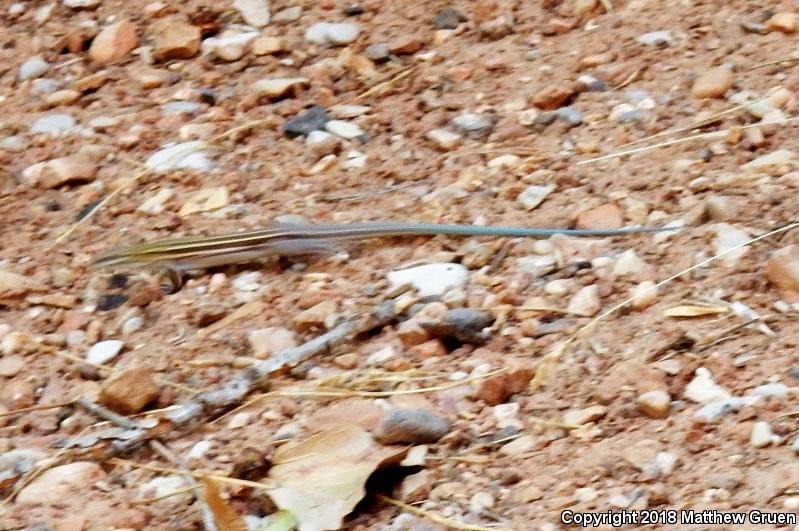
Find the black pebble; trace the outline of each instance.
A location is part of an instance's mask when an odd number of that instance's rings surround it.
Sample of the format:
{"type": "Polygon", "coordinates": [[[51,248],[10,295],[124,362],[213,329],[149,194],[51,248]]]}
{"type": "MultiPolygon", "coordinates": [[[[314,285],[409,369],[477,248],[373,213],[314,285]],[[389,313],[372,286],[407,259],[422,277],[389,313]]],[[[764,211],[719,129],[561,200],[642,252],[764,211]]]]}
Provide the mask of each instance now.
{"type": "Polygon", "coordinates": [[[306,136],[311,132],[317,130],[323,130],[326,124],[330,119],[323,106],[315,105],[284,124],[283,129],[284,134],[290,138],[294,138],[300,136],[306,136]]]}
{"type": "Polygon", "coordinates": [[[356,16],[360,15],[364,13],[363,7],[357,4],[349,4],[344,7],[344,14],[348,16],[356,16]]]}
{"type": "Polygon", "coordinates": [[[214,106],[217,100],[216,94],[212,90],[207,88],[199,89],[199,98],[200,102],[204,103],[210,106],[214,106]]]}
{"type": "Polygon", "coordinates": [[[122,305],[128,300],[128,296],[121,294],[104,294],[100,296],[97,307],[97,311],[108,311],[116,308],[122,305]]]}
{"type": "Polygon", "coordinates": [[[83,208],[79,211],[75,218],[76,221],[80,221],[90,213],[103,199],[99,199],[88,204],[83,208]]]}
{"type": "Polygon", "coordinates": [[[109,278],[108,285],[110,289],[117,289],[122,288],[126,286],[128,281],[128,277],[126,275],[117,273],[110,276],[109,278]]]}

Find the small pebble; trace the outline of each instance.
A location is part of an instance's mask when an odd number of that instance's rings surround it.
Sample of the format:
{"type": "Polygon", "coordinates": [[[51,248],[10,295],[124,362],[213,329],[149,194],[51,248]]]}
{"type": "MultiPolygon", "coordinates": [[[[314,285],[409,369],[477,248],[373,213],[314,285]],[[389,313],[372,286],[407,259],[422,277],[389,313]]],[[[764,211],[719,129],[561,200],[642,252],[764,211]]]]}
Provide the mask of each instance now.
{"type": "Polygon", "coordinates": [[[325,125],[330,119],[324,107],[316,105],[298,115],[284,124],[283,129],[284,134],[291,138],[308,135],[312,131],[325,129],[325,125]]]}
{"type": "Polygon", "coordinates": [[[456,29],[460,24],[468,19],[464,15],[454,8],[448,7],[439,11],[434,20],[434,27],[438,29],[456,29]]]}
{"type": "Polygon", "coordinates": [[[755,448],[763,448],[772,444],[774,436],[769,423],[765,421],[758,421],[753,425],[750,437],[750,445],[755,448]]]}
{"type": "Polygon", "coordinates": [[[51,65],[40,56],[34,56],[25,61],[19,68],[18,77],[19,81],[23,81],[40,77],[46,73],[51,65]]]}
{"type": "Polygon", "coordinates": [[[376,440],[383,444],[407,443],[412,444],[423,444],[436,442],[449,432],[451,426],[447,420],[434,413],[424,410],[404,409],[399,408],[391,410],[383,417],[374,431],[374,436],[376,440]]]}
{"type": "Polygon", "coordinates": [[[687,399],[697,403],[704,404],[715,401],[730,398],[730,393],[725,389],[714,382],[710,371],[703,367],[696,369],[694,379],[686,385],[684,395],[687,399]]]}
{"type": "Polygon", "coordinates": [[[789,245],[773,252],[769,258],[765,270],[765,277],[773,284],[779,288],[784,290],[799,291],[799,245],[789,245]]]}
{"type": "Polygon", "coordinates": [[[117,356],[124,346],[124,341],[120,340],[107,340],[96,343],[90,347],[86,355],[86,360],[91,363],[98,364],[104,364],[117,356]]]}
{"type": "Polygon", "coordinates": [[[470,133],[479,135],[486,134],[493,126],[493,122],[490,117],[479,114],[468,113],[458,116],[452,120],[452,125],[457,129],[464,133],[470,133]]]}
{"type": "Polygon", "coordinates": [[[595,285],[590,285],[582,288],[572,297],[568,304],[566,311],[571,314],[586,317],[591,317],[597,314],[601,308],[601,303],[599,295],[599,288],[595,285]]]}
{"type": "Polygon", "coordinates": [[[387,45],[379,43],[370,45],[366,48],[365,53],[366,57],[375,62],[379,63],[384,62],[390,59],[391,54],[387,45]]]}
{"type": "Polygon", "coordinates": [[[573,107],[561,107],[556,111],[558,118],[564,121],[573,126],[580,125],[583,121],[583,116],[581,112],[577,109],[573,107]]]}
{"type": "Polygon", "coordinates": [[[535,185],[529,186],[522,191],[517,198],[517,199],[526,210],[532,210],[538,206],[555,190],[556,186],[549,184],[547,185],[535,185]]]}
{"type": "Polygon", "coordinates": [[[463,136],[448,130],[438,128],[440,129],[434,129],[428,132],[426,136],[436,145],[436,147],[443,151],[448,151],[453,149],[461,143],[463,136]]]}
{"type": "Polygon", "coordinates": [[[670,45],[673,41],[673,36],[671,31],[665,30],[655,31],[640,35],[637,39],[639,43],[650,46],[670,45]]]}
{"type": "Polygon", "coordinates": [[[350,122],[339,120],[330,120],[325,124],[325,128],[328,132],[345,139],[352,139],[364,136],[365,132],[357,125],[350,122]]]}
{"type": "Polygon", "coordinates": [[[214,166],[213,162],[207,157],[206,152],[207,148],[206,144],[200,141],[191,141],[170,146],[157,151],[151,155],[145,162],[145,165],[154,172],[161,173],[181,169],[192,169],[202,171],[210,171],[214,166]]]}
{"type": "Polygon", "coordinates": [[[267,26],[269,24],[271,17],[269,2],[268,0],[234,0],[233,7],[239,12],[246,23],[251,26],[259,28],[267,26]]]}
{"type": "Polygon", "coordinates": [[[719,66],[705,71],[703,74],[696,79],[691,90],[691,95],[695,98],[701,99],[710,98],[720,98],[732,87],[734,79],[732,69],[727,66],[719,66]]]}
{"type": "Polygon", "coordinates": [[[263,359],[276,354],[287,349],[296,347],[298,343],[295,333],[288,329],[280,327],[268,327],[268,328],[253,330],[248,333],[247,338],[253,352],[253,356],[257,358],[263,359]]]}
{"type": "Polygon", "coordinates": [[[725,415],[738,411],[744,407],[757,403],[761,399],[758,397],[732,397],[724,399],[715,400],[708,403],[694,413],[694,418],[707,422],[711,422],[716,420],[725,415]]]}
{"type": "Polygon", "coordinates": [[[309,79],[301,77],[295,78],[268,78],[259,80],[252,84],[252,88],[255,93],[270,98],[278,98],[290,93],[296,96],[298,88],[306,87],[309,83],[309,79]]]}
{"type": "Polygon", "coordinates": [[[77,123],[73,117],[67,114],[51,114],[45,115],[34,121],[30,128],[31,133],[37,133],[48,134],[52,136],[57,136],[75,127],[77,123]]]}
{"type": "Polygon", "coordinates": [[[662,418],[666,416],[669,410],[671,402],[671,397],[666,391],[654,390],[639,395],[637,402],[639,409],[648,416],[654,418],[662,418]]]}
{"type": "Polygon", "coordinates": [[[596,405],[581,409],[568,411],[563,416],[563,423],[572,426],[578,426],[595,421],[603,417],[607,414],[607,407],[596,405]]]}
{"type": "Polygon", "coordinates": [[[427,297],[440,296],[449,290],[455,288],[463,288],[468,280],[468,271],[463,265],[454,263],[433,263],[402,270],[392,271],[387,274],[387,278],[393,289],[408,284],[412,285],[417,291],[420,297],[427,297]]]}

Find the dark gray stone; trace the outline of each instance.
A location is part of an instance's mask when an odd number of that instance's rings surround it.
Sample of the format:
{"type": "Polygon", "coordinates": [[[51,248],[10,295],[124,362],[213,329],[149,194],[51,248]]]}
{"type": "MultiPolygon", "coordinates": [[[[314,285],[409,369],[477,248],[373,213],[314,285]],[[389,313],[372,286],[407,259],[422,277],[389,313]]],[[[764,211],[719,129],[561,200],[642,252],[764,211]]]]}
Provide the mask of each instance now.
{"type": "Polygon", "coordinates": [[[449,432],[450,424],[446,419],[434,413],[423,410],[397,408],[389,411],[374,430],[374,436],[377,441],[383,444],[405,443],[416,444],[432,443],[437,441],[449,432]]]}
{"type": "Polygon", "coordinates": [[[283,131],[286,136],[293,138],[300,136],[306,136],[313,131],[320,130],[324,130],[326,123],[331,120],[323,106],[316,105],[298,115],[284,124],[283,131]]]}
{"type": "Polygon", "coordinates": [[[456,29],[460,23],[464,22],[468,19],[464,15],[454,8],[448,7],[440,11],[436,16],[434,20],[434,26],[438,29],[456,29]]]}

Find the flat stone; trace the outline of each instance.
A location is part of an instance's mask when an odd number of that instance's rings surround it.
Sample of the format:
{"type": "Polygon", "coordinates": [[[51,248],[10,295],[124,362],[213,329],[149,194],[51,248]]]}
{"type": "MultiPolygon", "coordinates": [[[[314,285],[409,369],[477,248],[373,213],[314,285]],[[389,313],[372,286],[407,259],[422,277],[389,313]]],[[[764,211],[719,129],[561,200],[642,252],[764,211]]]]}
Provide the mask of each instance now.
{"type": "Polygon", "coordinates": [[[325,125],[325,129],[330,133],[345,139],[352,139],[364,136],[365,132],[356,124],[341,120],[329,120],[325,125]]]}
{"type": "Polygon", "coordinates": [[[374,436],[377,441],[383,444],[394,444],[399,443],[422,444],[436,442],[450,431],[450,423],[442,417],[429,411],[397,408],[389,411],[382,419],[374,431],[374,436]]]}
{"type": "Polygon", "coordinates": [[[480,135],[488,133],[493,127],[493,120],[489,117],[484,115],[471,113],[466,113],[457,117],[452,120],[452,125],[457,129],[465,133],[470,133],[480,135]]]}
{"type": "Polygon", "coordinates": [[[32,124],[30,130],[31,133],[37,133],[48,134],[52,136],[58,136],[63,133],[68,131],[75,127],[77,123],[73,117],[67,114],[49,114],[41,117],[32,124]]]}
{"type": "Polygon", "coordinates": [[[272,24],[287,24],[299,20],[302,15],[303,11],[302,6],[294,6],[292,7],[288,7],[277,12],[272,16],[272,24]]]}
{"type": "Polygon", "coordinates": [[[608,203],[598,207],[587,210],[581,213],[578,217],[575,226],[579,229],[605,230],[622,228],[623,224],[623,216],[621,211],[618,206],[612,203],[608,203]]]}
{"type": "Polygon", "coordinates": [[[796,153],[793,151],[785,149],[780,149],[773,152],[760,156],[749,162],[742,165],[741,169],[750,169],[759,170],[774,166],[786,165],[792,162],[796,159],[796,153]]]}
{"type": "Polygon", "coordinates": [[[282,97],[291,92],[295,97],[297,94],[297,89],[309,86],[309,78],[298,77],[296,78],[268,78],[259,80],[252,84],[252,88],[257,94],[272,98],[282,97]]]}
{"type": "Polygon", "coordinates": [[[154,153],[145,161],[145,165],[153,171],[159,173],[171,171],[179,169],[190,169],[204,171],[208,171],[212,169],[214,165],[207,157],[206,152],[207,146],[202,141],[191,141],[170,146],[159,150],[154,153]]]}
{"type": "Polygon", "coordinates": [[[567,312],[571,314],[586,317],[591,317],[597,314],[601,308],[601,301],[599,295],[599,289],[595,284],[581,288],[570,300],[567,307],[567,312]]]}
{"type": "Polygon", "coordinates": [[[766,27],[769,29],[779,31],[785,33],[795,33],[799,28],[799,14],[792,12],[783,11],[774,14],[766,23],[766,27]]]}
{"type": "Polygon", "coordinates": [[[116,23],[106,27],[95,37],[89,50],[89,56],[95,63],[106,64],[113,63],[122,59],[128,55],[138,44],[138,39],[135,26],[128,19],[124,19],[116,23]]]}
{"type": "Polygon", "coordinates": [[[254,38],[250,44],[250,48],[253,54],[257,56],[276,54],[287,50],[287,44],[285,39],[281,37],[263,36],[264,35],[254,38]]]}
{"type": "Polygon", "coordinates": [[[393,289],[408,284],[412,285],[417,291],[419,296],[424,297],[440,296],[451,289],[464,287],[468,280],[468,271],[463,265],[454,263],[434,263],[390,272],[386,276],[393,289]]]}
{"type": "Polygon", "coordinates": [[[522,191],[517,198],[517,202],[518,200],[526,210],[532,210],[538,206],[555,190],[556,186],[551,184],[546,185],[533,185],[529,186],[522,191]]]}
{"type": "Polygon", "coordinates": [[[603,417],[607,414],[607,407],[596,405],[585,408],[566,412],[563,416],[563,423],[569,425],[578,426],[595,421],[603,417]]]}
{"type": "Polygon", "coordinates": [[[120,340],[106,340],[96,343],[91,346],[86,355],[86,360],[91,363],[98,364],[104,364],[117,356],[124,346],[124,341],[120,340]]]}
{"type": "Polygon", "coordinates": [[[575,95],[575,86],[559,84],[546,87],[532,96],[531,101],[536,107],[545,110],[554,110],[561,107],[575,95]]]}
{"type": "Polygon", "coordinates": [[[50,189],[69,184],[84,183],[93,181],[98,171],[97,165],[86,158],[79,156],[69,156],[31,165],[22,172],[22,180],[28,186],[50,189]]]}
{"type": "Polygon", "coordinates": [[[438,128],[430,131],[426,134],[427,138],[435,144],[437,148],[443,151],[448,151],[453,149],[461,143],[463,138],[460,134],[444,129],[438,128]]]}
{"type": "Polygon", "coordinates": [[[284,134],[291,138],[299,136],[306,136],[311,132],[317,130],[324,130],[326,124],[330,119],[324,107],[316,105],[298,115],[284,124],[283,129],[284,134]]]}
{"type": "Polygon", "coordinates": [[[696,370],[695,377],[685,388],[684,393],[685,398],[697,403],[704,404],[715,401],[730,398],[730,393],[725,389],[714,382],[711,373],[705,368],[701,367],[696,370]]]}

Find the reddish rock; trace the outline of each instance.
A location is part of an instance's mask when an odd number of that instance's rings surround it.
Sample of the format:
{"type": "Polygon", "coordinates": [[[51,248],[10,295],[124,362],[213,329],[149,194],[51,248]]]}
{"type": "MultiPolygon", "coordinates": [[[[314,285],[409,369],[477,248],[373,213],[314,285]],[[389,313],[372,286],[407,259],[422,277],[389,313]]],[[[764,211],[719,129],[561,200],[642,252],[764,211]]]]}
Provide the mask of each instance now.
{"type": "Polygon", "coordinates": [[[99,465],[93,462],[85,462],[79,461],[46,470],[29,484],[20,491],[16,499],[17,504],[56,504],[63,503],[77,492],[84,492],[91,488],[92,484],[105,478],[106,474],[99,465]]]}
{"type": "Polygon", "coordinates": [[[424,45],[424,41],[417,36],[411,35],[405,35],[396,38],[387,44],[390,52],[397,55],[408,54],[412,54],[421,50],[424,45]]]}
{"type": "Polygon", "coordinates": [[[430,338],[429,333],[423,328],[418,320],[414,319],[410,319],[400,323],[397,329],[397,334],[405,347],[411,347],[422,344],[430,338]]]}
{"type": "Polygon", "coordinates": [[[305,423],[311,431],[316,432],[338,427],[344,424],[355,423],[369,431],[373,431],[385,414],[384,410],[371,400],[355,398],[341,401],[322,408],[310,416],[305,423]]]}
{"type": "Polygon", "coordinates": [[[536,107],[545,110],[554,110],[564,105],[575,95],[576,91],[574,86],[552,85],[543,89],[532,96],[531,101],[536,107]]]}
{"type": "Polygon", "coordinates": [[[114,374],[104,382],[99,392],[98,401],[113,410],[123,414],[137,413],[143,410],[146,405],[158,398],[160,391],[153,381],[151,369],[144,367],[123,370],[114,374]]]}
{"type": "Polygon", "coordinates": [[[487,404],[492,406],[504,403],[514,394],[521,392],[526,388],[534,374],[533,368],[523,367],[482,380],[478,393],[479,397],[487,404]]]}

